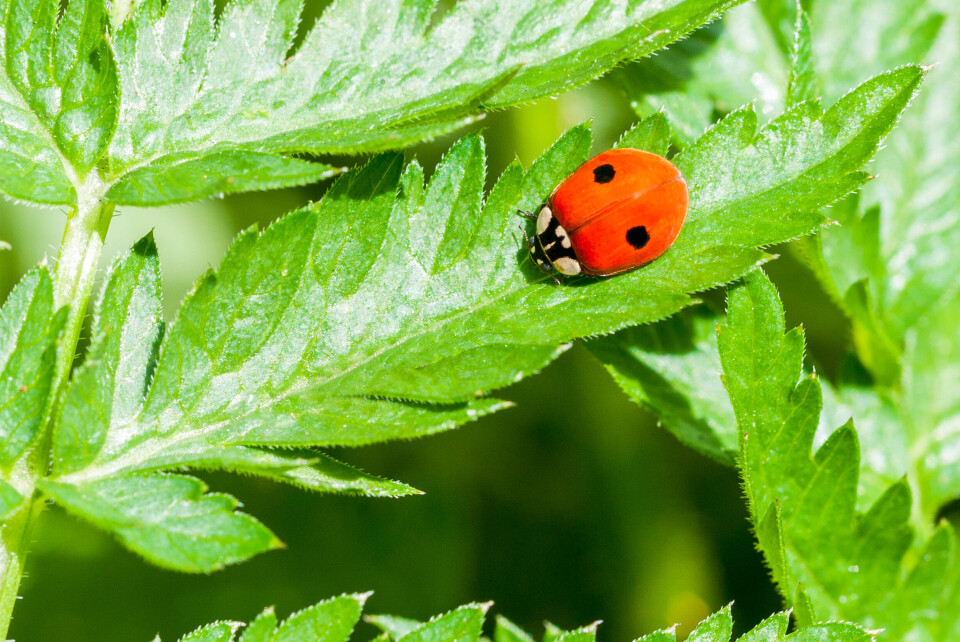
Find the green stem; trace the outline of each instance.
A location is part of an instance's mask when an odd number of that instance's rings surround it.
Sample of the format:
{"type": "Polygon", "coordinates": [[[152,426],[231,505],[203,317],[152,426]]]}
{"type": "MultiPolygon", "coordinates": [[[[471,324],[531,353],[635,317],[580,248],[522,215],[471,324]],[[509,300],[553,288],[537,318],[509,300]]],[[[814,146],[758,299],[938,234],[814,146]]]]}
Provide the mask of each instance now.
{"type": "Polygon", "coordinates": [[[34,501],[5,522],[0,533],[0,589],[0,639],[6,639],[14,608],[17,600],[19,585],[22,577],[24,562],[33,526],[43,507],[43,501],[34,501]]]}
{"type": "Polygon", "coordinates": [[[14,465],[8,480],[28,501],[22,509],[3,523],[0,533],[0,639],[6,639],[23,572],[24,563],[33,526],[45,502],[34,495],[36,480],[47,474],[52,427],[56,404],[67,381],[75,356],[104,241],[113,213],[114,206],[101,203],[102,185],[95,171],[78,186],[78,208],[69,214],[59,254],[54,281],[54,298],[56,307],[69,306],[68,321],[61,337],[51,395],[53,411],[48,412],[48,422],[37,446],[14,465]]]}
{"type": "Polygon", "coordinates": [[[64,384],[72,366],[84,319],[89,298],[92,291],[101,252],[114,209],[113,205],[102,205],[95,198],[93,203],[83,204],[69,216],[58,258],[54,287],[55,307],[68,306],[70,310],[59,353],[53,390],[58,393],[64,384]]]}

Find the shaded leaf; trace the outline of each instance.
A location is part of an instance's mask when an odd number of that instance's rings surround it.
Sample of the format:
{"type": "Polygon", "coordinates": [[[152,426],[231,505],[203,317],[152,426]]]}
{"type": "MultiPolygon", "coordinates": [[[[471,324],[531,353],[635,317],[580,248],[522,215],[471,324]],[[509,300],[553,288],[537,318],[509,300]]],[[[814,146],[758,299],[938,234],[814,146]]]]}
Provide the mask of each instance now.
{"type": "Polygon", "coordinates": [[[420,621],[402,617],[389,615],[369,615],[364,617],[364,620],[382,630],[387,635],[389,639],[397,639],[422,627],[424,623],[420,621]]]}
{"type": "Polygon", "coordinates": [[[496,625],[493,638],[494,642],[534,642],[534,638],[524,631],[518,626],[503,616],[498,615],[496,619],[496,625]]]}
{"type": "Polygon", "coordinates": [[[631,399],[655,412],[665,428],[686,444],[705,454],[732,465],[737,451],[736,423],[730,403],[719,377],[720,365],[716,347],[715,326],[718,318],[702,306],[658,323],[629,329],[587,343],[588,347],[631,399]]]}

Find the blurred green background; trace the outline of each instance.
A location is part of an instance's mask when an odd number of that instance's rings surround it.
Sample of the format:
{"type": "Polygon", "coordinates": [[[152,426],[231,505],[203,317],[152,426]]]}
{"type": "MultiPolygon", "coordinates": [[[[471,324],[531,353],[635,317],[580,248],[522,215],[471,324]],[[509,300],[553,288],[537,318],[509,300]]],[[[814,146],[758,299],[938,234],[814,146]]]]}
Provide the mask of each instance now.
{"type": "MultiPolygon", "coordinates": [[[[494,610],[540,636],[544,619],[569,629],[601,619],[600,640],[629,640],[658,627],[679,623],[681,632],[732,600],[740,632],[781,606],[750,535],[735,472],[690,451],[657,426],[656,418],[629,402],[582,346],[575,346],[542,373],[497,394],[515,401],[518,407],[434,438],[334,453],[367,471],[405,481],[427,494],[400,500],[321,496],[248,478],[207,474],[211,487],[236,495],[286,543],[288,547],[210,576],[188,576],[155,569],[118,546],[106,536],[52,508],[42,516],[10,634],[18,640],[150,640],[158,631],[166,641],[214,619],[251,620],[264,606],[274,604],[282,616],[339,592],[374,590],[366,612],[425,618],[469,601],[495,600],[494,610]]],[[[112,257],[153,228],[160,249],[168,321],[196,277],[218,263],[233,236],[247,225],[266,223],[321,196],[327,184],[304,189],[249,195],[150,210],[122,209],[113,223],[104,257],[112,257]]],[[[491,115],[476,125],[486,136],[491,181],[516,154],[527,165],[571,125],[593,118],[596,151],[608,148],[634,119],[627,101],[610,82],[602,81],[554,100],[491,115]]],[[[791,324],[802,322],[808,327],[811,358],[829,372],[848,330],[799,264],[783,257],[769,269],[783,292],[791,324]]],[[[38,261],[55,256],[64,222],[63,213],[1,203],[0,238],[12,243],[13,251],[0,252],[0,294],[5,295],[23,273],[38,261]]],[[[449,136],[412,150],[426,167],[433,167],[454,138],[449,136]]],[[[375,629],[363,624],[355,639],[372,638],[375,629]]]]}

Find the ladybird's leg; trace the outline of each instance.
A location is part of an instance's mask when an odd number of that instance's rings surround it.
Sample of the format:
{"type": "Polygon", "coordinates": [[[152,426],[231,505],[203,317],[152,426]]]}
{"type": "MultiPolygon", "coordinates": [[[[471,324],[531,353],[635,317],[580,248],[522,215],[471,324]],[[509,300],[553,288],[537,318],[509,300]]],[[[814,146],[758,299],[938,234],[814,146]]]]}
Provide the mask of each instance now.
{"type": "Polygon", "coordinates": [[[525,217],[523,218],[533,219],[537,218],[537,214],[531,212],[518,209],[516,213],[520,216],[525,217]]]}
{"type": "Polygon", "coordinates": [[[534,250],[535,237],[528,234],[523,224],[518,224],[518,229],[521,231],[522,245],[526,247],[532,254],[534,250]]]}

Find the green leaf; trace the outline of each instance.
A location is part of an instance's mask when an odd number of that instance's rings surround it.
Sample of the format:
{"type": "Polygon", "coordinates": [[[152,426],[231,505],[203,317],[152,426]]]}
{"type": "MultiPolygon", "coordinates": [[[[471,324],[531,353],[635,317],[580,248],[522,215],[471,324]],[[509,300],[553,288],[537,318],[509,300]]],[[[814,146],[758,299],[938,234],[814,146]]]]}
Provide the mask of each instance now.
{"type": "Polygon", "coordinates": [[[597,630],[600,624],[599,621],[571,631],[563,631],[553,639],[557,642],[595,642],[597,630]]]}
{"type": "Polygon", "coordinates": [[[736,111],[707,132],[694,147],[683,151],[674,160],[691,185],[690,196],[691,207],[705,213],[687,225],[698,225],[697,233],[711,234],[718,244],[750,234],[750,216],[771,207],[789,212],[781,218],[781,236],[774,241],[790,240],[824,220],[818,210],[862,185],[868,177],[858,169],[868,161],[916,92],[924,72],[918,66],[908,66],[870,78],[842,98],[824,113],[817,103],[801,103],[756,132],[756,115],[750,106],[736,111]],[[729,225],[735,219],[739,225],[729,225]]]}
{"type": "MultiPolygon", "coordinates": [[[[516,163],[508,167],[486,199],[483,140],[471,135],[453,146],[427,185],[416,162],[403,171],[399,156],[383,155],[338,180],[319,204],[281,219],[261,234],[252,230],[238,237],[217,272],[206,275],[185,302],[164,340],[155,365],[147,363],[134,380],[151,382],[147,390],[123,398],[132,410],[121,423],[85,422],[64,410],[57,435],[77,435],[96,430],[99,437],[57,441],[58,482],[82,484],[123,474],[187,466],[272,474],[303,465],[263,454],[262,448],[355,445],[444,431],[505,406],[481,395],[538,371],[564,350],[571,341],[666,317],[693,302],[688,294],[736,279],[766,257],[755,248],[811,231],[823,217],[795,211],[799,204],[814,207],[834,198],[857,165],[830,156],[857,142],[861,151],[851,155],[861,163],[899,112],[919,78],[919,70],[907,69],[870,80],[819,119],[806,108],[788,113],[758,133],[743,111],[730,117],[675,159],[687,176],[692,200],[686,226],[674,247],[657,261],[616,279],[580,279],[591,287],[557,287],[533,266],[515,231],[515,211],[535,209],[560,181],[588,157],[590,131],[582,125],[569,132],[526,172],[516,163]],[[779,140],[788,135],[809,143],[794,149],[799,161],[784,169],[779,140]],[[740,173],[738,184],[713,168],[716,154],[740,173]],[[839,140],[824,140],[838,130],[844,131],[839,140]],[[730,229],[730,216],[741,223],[730,229]]],[[[96,336],[92,347],[109,353],[76,373],[66,409],[80,408],[100,363],[119,363],[126,348],[96,336]]],[[[365,478],[373,494],[401,494],[410,490],[365,478]]],[[[137,290],[116,276],[118,301],[134,300],[137,290]]],[[[334,487],[319,471],[307,485],[334,487]]],[[[156,345],[150,334],[136,349],[142,354],[156,345]]],[[[129,317],[127,324],[156,323],[150,315],[146,320],[129,317]]],[[[153,298],[144,309],[159,309],[153,298]]]]}
{"type": "Polygon", "coordinates": [[[424,623],[420,621],[402,617],[389,615],[369,615],[364,617],[364,620],[380,629],[391,639],[395,640],[422,627],[424,623]]]}
{"type": "Polygon", "coordinates": [[[207,488],[200,480],[182,475],[152,474],[117,476],[84,484],[66,484],[48,480],[39,480],[39,488],[67,510],[112,533],[126,546],[159,566],[187,572],[209,573],[231,563],[235,563],[281,545],[271,532],[250,516],[235,511],[238,502],[228,495],[206,493],[207,488]]]}
{"type": "Polygon", "coordinates": [[[118,116],[118,79],[111,48],[106,38],[106,9],[103,0],[76,0],[69,3],[59,19],[60,3],[55,0],[3,0],[0,4],[0,16],[3,22],[0,38],[0,57],[4,62],[0,80],[0,120],[4,123],[0,132],[0,188],[11,196],[40,203],[74,205],[76,200],[75,187],[104,154],[116,127],[118,116]]]}
{"type": "MultiPolygon", "coordinates": [[[[279,627],[272,607],[264,610],[243,632],[239,642],[281,642],[307,640],[330,642],[347,641],[369,594],[353,594],[327,600],[293,615],[279,627]]],[[[438,642],[467,642],[478,639],[486,612],[490,604],[467,604],[423,623],[396,616],[364,616],[366,620],[385,630],[376,640],[418,640],[438,642]]],[[[776,613],[740,638],[738,642],[865,642],[874,639],[874,635],[853,624],[829,622],[798,630],[786,636],[789,613],[776,613]]],[[[700,642],[729,642],[732,620],[728,606],[702,622],[687,640],[700,642]]],[[[564,631],[547,622],[544,641],[585,642],[595,639],[598,622],[572,631],[564,631]]],[[[237,623],[221,622],[200,629],[180,640],[233,640],[237,623]]],[[[493,642],[530,642],[533,638],[507,619],[498,615],[493,642]]],[[[635,642],[676,642],[676,635],[671,630],[657,632],[640,638],[635,642]]]]}
{"type": "Polygon", "coordinates": [[[472,123],[484,110],[531,102],[589,82],[623,61],[641,58],[682,37],[742,0],[673,0],[664,4],[633,0],[620,4],[567,0],[548,6],[529,0],[507,3],[489,1],[460,3],[433,25],[434,1],[372,0],[330,5],[294,50],[302,6],[301,0],[258,0],[229,4],[218,14],[214,0],[150,0],[113,6],[102,0],[72,0],[62,4],[56,0],[1,0],[0,29],[0,190],[25,201],[77,207],[78,201],[110,200],[117,204],[158,205],[231,192],[299,185],[329,176],[333,168],[294,157],[302,153],[353,153],[403,147],[472,123]]]}
{"type": "Polygon", "coordinates": [[[709,616],[695,628],[687,638],[687,642],[727,642],[732,635],[733,622],[729,604],[723,609],[709,616]]]}
{"type": "Polygon", "coordinates": [[[834,387],[821,380],[823,403],[818,435],[828,434],[835,427],[855,418],[860,443],[861,459],[858,506],[869,506],[893,484],[899,481],[911,468],[911,455],[907,433],[904,429],[897,402],[893,396],[880,389],[869,386],[867,382],[847,380],[842,372],[839,385],[834,387]]]}
{"type": "MultiPolygon", "coordinates": [[[[854,624],[835,622],[828,622],[807,627],[798,627],[792,634],[786,634],[789,622],[789,613],[781,612],[771,616],[737,639],[740,642],[867,642],[875,640],[875,635],[854,624]]],[[[731,642],[733,623],[729,605],[705,619],[687,638],[687,642],[731,642]]],[[[671,629],[659,631],[639,638],[635,642],[676,642],[676,633],[671,629]]]]}
{"type": "Polygon", "coordinates": [[[617,147],[639,149],[663,156],[667,156],[671,140],[671,129],[669,121],[663,111],[659,111],[654,114],[642,120],[629,130],[623,134],[617,143],[617,147]]]}
{"type": "Polygon", "coordinates": [[[960,63],[960,12],[954,7],[948,21],[944,25],[929,58],[942,63],[929,73],[930,81],[878,160],[876,170],[882,180],[875,181],[865,197],[867,204],[879,203],[879,262],[887,268],[882,282],[876,284],[877,299],[888,333],[898,340],[931,309],[956,296],[958,290],[957,281],[947,276],[960,269],[960,263],[954,250],[960,238],[960,152],[952,142],[960,133],[960,114],[950,107],[960,99],[960,89],[948,69],[960,63]]]}
{"type": "Polygon", "coordinates": [[[110,148],[109,197],[119,203],[152,204],[181,201],[215,193],[301,184],[326,175],[331,168],[291,159],[288,153],[351,153],[399,147],[458,128],[486,109],[524,103],[565,91],[593,79],[624,60],[640,58],[681,37],[740,0],[674,0],[666,5],[632,0],[623,6],[568,1],[548,7],[530,0],[509,3],[477,2],[459,4],[439,23],[430,28],[434,2],[365,1],[328,7],[295,52],[289,52],[302,9],[298,0],[264,0],[231,4],[216,18],[212,0],[176,0],[165,5],[155,1],[141,3],[117,31],[114,43],[121,86],[121,118],[110,148]],[[253,171],[266,162],[271,171],[253,171]]]}
{"type": "Polygon", "coordinates": [[[716,119],[716,114],[725,114],[755,100],[760,119],[766,120],[784,110],[788,70],[784,60],[777,50],[775,39],[755,3],[749,3],[728,11],[721,22],[707,26],[655,56],[640,61],[615,72],[613,77],[640,116],[665,106],[681,140],[692,141],[716,119]]]}
{"type": "Polygon", "coordinates": [[[786,105],[791,106],[801,102],[818,98],[821,94],[816,76],[811,29],[808,15],[798,1],[796,29],[786,96],[786,105]]]}
{"type": "Polygon", "coordinates": [[[278,624],[278,619],[275,614],[274,607],[270,606],[265,609],[245,628],[239,642],[270,642],[278,624]]]}
{"type": "Polygon", "coordinates": [[[306,184],[323,180],[337,174],[340,170],[327,165],[274,154],[244,150],[225,150],[203,155],[194,153],[174,154],[157,163],[143,166],[131,172],[110,188],[106,197],[116,203],[125,205],[148,206],[175,203],[238,192],[272,189],[306,184]]]}
{"type": "MultiPolygon", "coordinates": [[[[943,63],[931,71],[925,88],[876,161],[880,180],[872,182],[859,201],[842,210],[844,228],[824,233],[818,278],[839,294],[838,299],[852,320],[857,356],[884,390],[875,406],[890,404],[902,418],[897,439],[888,439],[886,463],[896,459],[900,475],[915,470],[914,497],[930,521],[944,503],[960,495],[960,483],[950,451],[956,443],[954,414],[947,409],[954,395],[936,397],[938,375],[949,376],[960,364],[956,351],[950,348],[956,342],[955,305],[958,289],[953,275],[960,267],[954,250],[960,238],[960,153],[953,142],[960,134],[960,115],[950,106],[960,99],[960,91],[944,68],[960,64],[960,13],[954,5],[944,5],[946,16],[931,13],[929,8],[911,15],[907,6],[893,13],[907,29],[913,53],[943,63]]],[[[867,433],[864,443],[869,445],[874,438],[867,433]]]]}
{"type": "Polygon", "coordinates": [[[493,638],[494,642],[534,642],[533,637],[523,630],[517,625],[499,614],[496,619],[496,625],[493,638]]]}
{"type": "MultiPolygon", "coordinates": [[[[908,103],[924,73],[919,67],[906,67],[869,79],[824,113],[816,103],[800,103],[757,131],[756,115],[749,106],[732,113],[673,159],[689,182],[691,216],[671,252],[682,254],[690,239],[713,238],[719,243],[758,245],[753,226],[758,225],[773,243],[791,239],[826,220],[818,210],[864,183],[866,175],[857,170],[868,161],[908,103]],[[783,213],[771,224],[767,217],[772,209],[783,213]]],[[[659,413],[666,427],[682,441],[721,461],[731,462],[736,430],[721,390],[701,383],[703,369],[717,369],[708,321],[698,323],[670,320],[661,328],[637,329],[589,343],[591,348],[631,398],[659,413]]]]}
{"type": "Polygon", "coordinates": [[[638,638],[635,642],[676,642],[675,626],[667,630],[660,630],[650,634],[638,638]]]}
{"type": "MultiPolygon", "coordinates": [[[[823,2],[814,0],[808,6],[816,71],[827,97],[839,96],[858,79],[899,65],[927,62],[931,46],[944,20],[935,4],[922,0],[876,0],[872,2],[849,0],[842,2],[823,2]],[[857,24],[861,38],[850,38],[849,24],[857,24]]],[[[788,4],[795,7],[792,0],[788,4]]]]}
{"type": "Polygon", "coordinates": [[[233,642],[236,631],[243,625],[241,623],[225,621],[212,623],[194,631],[180,638],[179,642],[233,642]]]}
{"type": "Polygon", "coordinates": [[[957,338],[960,321],[960,296],[929,313],[908,331],[905,342],[903,389],[903,411],[911,420],[909,445],[912,464],[918,472],[925,515],[935,515],[939,508],[960,494],[960,457],[957,452],[960,436],[960,399],[954,385],[960,375],[960,343],[957,338]]]}
{"type": "Polygon", "coordinates": [[[159,263],[152,233],[137,243],[128,254],[119,259],[113,269],[96,307],[96,314],[91,327],[92,340],[84,363],[72,378],[56,423],[53,452],[53,469],[55,473],[64,473],[81,468],[89,463],[103,447],[110,431],[125,425],[139,412],[163,331],[159,263]]]}
{"type": "Polygon", "coordinates": [[[789,614],[785,612],[780,612],[772,615],[761,622],[748,632],[739,638],[737,642],[771,642],[785,638],[790,619],[789,614]]]}
{"type": "MultiPolygon", "coordinates": [[[[136,244],[129,254],[120,258],[112,271],[97,307],[98,313],[92,325],[92,341],[84,363],[75,374],[68,389],[56,427],[53,445],[53,469],[57,476],[81,469],[93,460],[112,434],[123,430],[140,411],[155,365],[162,330],[159,265],[152,236],[148,236],[136,244]]],[[[273,451],[237,445],[218,449],[215,458],[201,452],[180,462],[198,469],[209,468],[262,476],[313,490],[379,496],[400,496],[418,492],[406,485],[368,475],[321,453],[309,451],[273,451]]]]}
{"type": "Polygon", "coordinates": [[[45,424],[52,401],[51,396],[55,372],[57,341],[66,317],[66,310],[55,311],[53,297],[53,284],[48,270],[43,266],[30,271],[11,292],[0,310],[0,407],[0,466],[8,467],[28,449],[45,424]]]}
{"type": "Polygon", "coordinates": [[[736,423],[730,403],[719,377],[709,377],[704,374],[720,372],[720,364],[715,342],[715,325],[718,318],[702,305],[655,324],[632,328],[588,342],[587,346],[632,400],[656,413],[663,426],[683,442],[701,452],[730,465],[734,463],[737,446],[736,423]]]}
{"type": "MultiPolygon", "coordinates": [[[[788,103],[786,93],[797,53],[797,0],[772,0],[740,6],[726,13],[721,22],[700,30],[656,56],[629,66],[614,76],[639,112],[665,105],[675,122],[688,139],[715,119],[714,113],[725,113],[755,99],[761,119],[773,116],[788,103]]],[[[833,102],[863,78],[903,65],[943,59],[930,54],[930,48],[944,17],[926,0],[876,0],[872,2],[846,0],[838,2],[803,2],[805,18],[812,38],[802,44],[814,69],[808,77],[816,90],[804,98],[822,95],[833,102]],[[849,38],[850,24],[858,25],[858,38],[849,38]]]]}
{"type": "MultiPolygon", "coordinates": [[[[515,233],[516,209],[532,209],[589,154],[589,129],[575,127],[526,172],[517,164],[510,166],[483,202],[484,164],[482,140],[472,135],[454,146],[426,187],[419,166],[413,162],[402,175],[400,157],[386,154],[340,179],[318,205],[285,217],[260,235],[252,231],[238,237],[217,273],[206,276],[188,298],[164,340],[156,365],[143,366],[139,381],[150,380],[149,390],[123,398],[137,412],[120,424],[81,422],[79,413],[63,412],[55,454],[61,483],[85,483],[123,473],[187,466],[274,474],[271,469],[300,470],[284,474],[314,487],[336,487],[337,478],[355,474],[325,460],[306,481],[301,454],[285,461],[262,447],[351,445],[418,436],[448,429],[505,406],[501,401],[476,396],[539,370],[565,349],[571,340],[666,316],[693,301],[686,294],[736,278],[765,257],[758,251],[691,237],[684,253],[673,253],[626,276],[592,282],[590,287],[557,287],[532,266],[515,233]],[[98,438],[66,439],[92,430],[98,424],[98,438]]],[[[110,353],[79,370],[68,392],[68,409],[82,409],[86,381],[98,378],[97,364],[120,363],[127,347],[100,337],[97,327],[92,349],[110,353]]],[[[118,267],[105,292],[125,302],[146,294],[118,267]]],[[[411,489],[365,477],[352,488],[378,494],[404,494],[411,489]]],[[[735,241],[763,245],[773,240],[758,220],[752,235],[735,241]]],[[[136,350],[153,349],[153,339],[143,337],[136,350]]],[[[157,299],[129,308],[157,310],[157,299]]],[[[761,212],[774,225],[778,211],[761,212]]],[[[131,316],[127,325],[151,324],[131,316]]]]}
{"type": "MultiPolygon", "coordinates": [[[[92,326],[92,340],[84,364],[74,373],[57,419],[52,446],[52,465],[55,478],[79,471],[94,461],[102,450],[135,437],[127,432],[140,411],[154,373],[162,331],[159,267],[154,240],[148,235],[117,261],[103,290],[92,326]]],[[[256,475],[318,491],[396,497],[419,492],[404,484],[371,476],[321,453],[305,450],[270,450],[238,444],[187,452],[175,467],[189,466],[196,469],[217,469],[256,475]]],[[[122,542],[157,563],[189,570],[208,570],[216,565],[209,557],[222,554],[224,564],[249,556],[244,545],[256,552],[273,543],[264,540],[269,533],[261,527],[251,528],[242,519],[234,520],[234,538],[249,537],[247,544],[237,542],[203,551],[197,561],[180,559],[165,549],[169,542],[154,534],[145,539],[130,537],[130,521],[151,504],[132,497],[119,524],[103,510],[104,495],[119,492],[111,484],[124,489],[132,484],[127,476],[110,474],[96,484],[54,484],[51,494],[75,513],[117,534],[122,542]]],[[[174,488],[165,487],[170,502],[186,512],[192,510],[188,503],[214,505],[206,500],[195,501],[200,494],[181,485],[174,488]]],[[[190,527],[196,530],[217,525],[200,515],[190,527]]],[[[157,531],[180,529],[177,525],[160,524],[157,531]]],[[[211,529],[207,536],[217,536],[211,529]]],[[[149,483],[160,483],[156,477],[149,483]]]]}
{"type": "Polygon", "coordinates": [[[405,642],[439,642],[444,641],[475,642],[479,639],[485,615],[492,603],[470,604],[462,606],[448,613],[432,618],[422,626],[407,633],[396,640],[405,642]]]}
{"type": "Polygon", "coordinates": [[[760,273],[754,273],[728,295],[728,323],[718,329],[718,342],[726,386],[737,416],[740,443],[740,467],[752,519],[782,592],[801,607],[798,613],[809,619],[812,606],[820,618],[853,620],[871,628],[883,628],[892,639],[949,639],[957,618],[940,618],[934,614],[956,613],[960,594],[960,564],[953,549],[955,535],[945,526],[927,543],[928,553],[920,555],[910,571],[904,570],[912,540],[910,488],[905,480],[893,484],[862,514],[857,509],[860,452],[856,433],[850,422],[831,434],[815,453],[811,453],[820,413],[820,386],[815,377],[801,377],[803,334],[798,328],[784,334],[783,311],[773,285],[760,273]],[[802,589],[794,594],[798,582],[802,589]]]}
{"type": "Polygon", "coordinates": [[[364,604],[370,593],[362,594],[344,595],[324,601],[293,614],[281,624],[275,633],[269,638],[269,642],[298,642],[302,640],[321,640],[335,642],[348,640],[360,616],[364,604]]]}
{"type": "Polygon", "coordinates": [[[0,480],[0,521],[5,521],[18,511],[23,506],[25,499],[14,487],[7,482],[0,480]]]}

